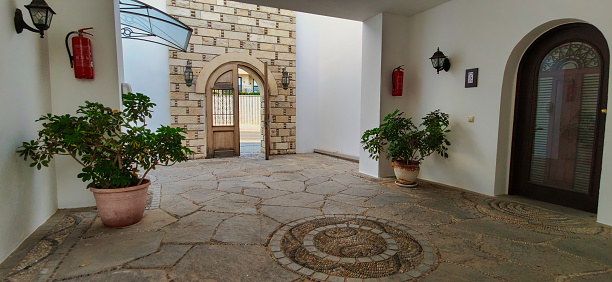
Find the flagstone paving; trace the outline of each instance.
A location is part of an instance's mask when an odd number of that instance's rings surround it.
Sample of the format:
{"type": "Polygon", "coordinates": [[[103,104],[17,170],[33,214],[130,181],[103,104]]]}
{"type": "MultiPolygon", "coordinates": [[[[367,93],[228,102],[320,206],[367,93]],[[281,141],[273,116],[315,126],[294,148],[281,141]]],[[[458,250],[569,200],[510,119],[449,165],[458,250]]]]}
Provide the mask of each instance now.
{"type": "Polygon", "coordinates": [[[423,181],[416,188],[401,188],[392,183],[394,179],[375,179],[358,174],[358,164],[317,154],[274,156],[268,162],[256,154],[238,158],[194,160],[152,171],[149,206],[141,222],[125,228],[107,228],[101,223],[94,208],[59,211],[0,266],[0,279],[12,281],[346,281],[609,281],[612,277],[612,228],[597,224],[592,214],[511,196],[489,197],[442,185],[423,181]]]}

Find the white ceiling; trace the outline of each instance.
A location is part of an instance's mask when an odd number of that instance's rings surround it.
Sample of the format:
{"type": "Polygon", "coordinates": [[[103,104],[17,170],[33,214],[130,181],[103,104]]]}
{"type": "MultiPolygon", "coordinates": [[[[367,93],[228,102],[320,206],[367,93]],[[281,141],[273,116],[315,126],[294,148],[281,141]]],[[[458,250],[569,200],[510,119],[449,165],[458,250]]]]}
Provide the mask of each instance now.
{"type": "Polygon", "coordinates": [[[432,8],[452,0],[238,0],[241,2],[248,3],[309,13],[361,21],[366,20],[380,13],[388,13],[397,15],[410,16],[432,8]]]}

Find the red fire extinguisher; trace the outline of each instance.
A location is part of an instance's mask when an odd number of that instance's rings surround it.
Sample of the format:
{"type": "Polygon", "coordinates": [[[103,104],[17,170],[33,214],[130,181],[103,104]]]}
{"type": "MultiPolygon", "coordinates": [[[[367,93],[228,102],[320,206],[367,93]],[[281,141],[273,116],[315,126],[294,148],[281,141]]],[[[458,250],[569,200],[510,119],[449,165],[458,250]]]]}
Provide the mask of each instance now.
{"type": "Polygon", "coordinates": [[[83,35],[85,34],[92,36],[94,35],[84,31],[84,30],[93,29],[93,27],[89,28],[84,28],[77,31],[73,31],[67,34],[65,41],[66,47],[68,54],[70,60],[71,68],[74,68],[75,78],[80,79],[94,79],[93,60],[92,53],[91,40],[83,35]],[[73,54],[71,54],[68,43],[68,39],[73,33],[78,35],[72,38],[72,46],[73,54]]]}
{"type": "Polygon", "coordinates": [[[392,88],[393,86],[392,95],[395,96],[402,96],[403,88],[403,76],[404,74],[403,69],[403,65],[394,69],[392,75],[392,88]]]}

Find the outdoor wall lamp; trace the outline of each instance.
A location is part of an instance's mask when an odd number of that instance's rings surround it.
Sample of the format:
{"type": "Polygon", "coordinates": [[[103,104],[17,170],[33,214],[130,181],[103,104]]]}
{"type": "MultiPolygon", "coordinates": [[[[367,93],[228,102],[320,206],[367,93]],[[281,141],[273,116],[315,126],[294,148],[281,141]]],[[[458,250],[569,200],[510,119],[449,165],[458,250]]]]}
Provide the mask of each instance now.
{"type": "Polygon", "coordinates": [[[187,87],[191,87],[193,82],[193,76],[194,76],[190,60],[188,60],[184,72],[184,76],[187,87]]]}
{"type": "Polygon", "coordinates": [[[33,0],[30,4],[25,6],[29,11],[32,21],[34,25],[37,29],[33,28],[26,24],[23,18],[22,12],[20,9],[16,9],[15,13],[14,22],[16,31],[19,35],[24,29],[34,32],[40,33],[40,37],[44,39],[44,31],[49,29],[53,15],[56,14],[48,5],[44,0],[33,0]]]}
{"type": "Polygon", "coordinates": [[[440,70],[443,70],[447,72],[450,68],[451,64],[448,58],[438,48],[437,50],[430,59],[432,63],[434,69],[436,69],[438,74],[439,74],[440,70]]]}
{"type": "Polygon", "coordinates": [[[281,83],[282,85],[284,90],[287,90],[289,86],[290,82],[290,78],[288,72],[287,73],[286,68],[283,68],[281,83]]]}

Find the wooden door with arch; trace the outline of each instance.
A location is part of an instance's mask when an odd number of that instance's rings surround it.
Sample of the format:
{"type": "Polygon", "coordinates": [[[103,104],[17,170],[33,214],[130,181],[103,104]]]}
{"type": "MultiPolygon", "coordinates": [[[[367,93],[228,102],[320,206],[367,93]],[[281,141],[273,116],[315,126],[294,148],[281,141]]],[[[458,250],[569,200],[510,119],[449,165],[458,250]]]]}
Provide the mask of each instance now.
{"type": "Polygon", "coordinates": [[[557,27],[549,31],[536,40],[524,55],[519,68],[516,97],[509,193],[591,212],[597,212],[598,205],[606,113],[609,66],[609,49],[604,35],[592,25],[581,23],[574,23],[557,27]]]}
{"type": "Polygon", "coordinates": [[[217,68],[210,76],[206,85],[206,121],[207,139],[206,148],[208,157],[223,157],[240,156],[239,110],[238,105],[239,96],[238,81],[238,63],[228,63],[217,68]]]}

